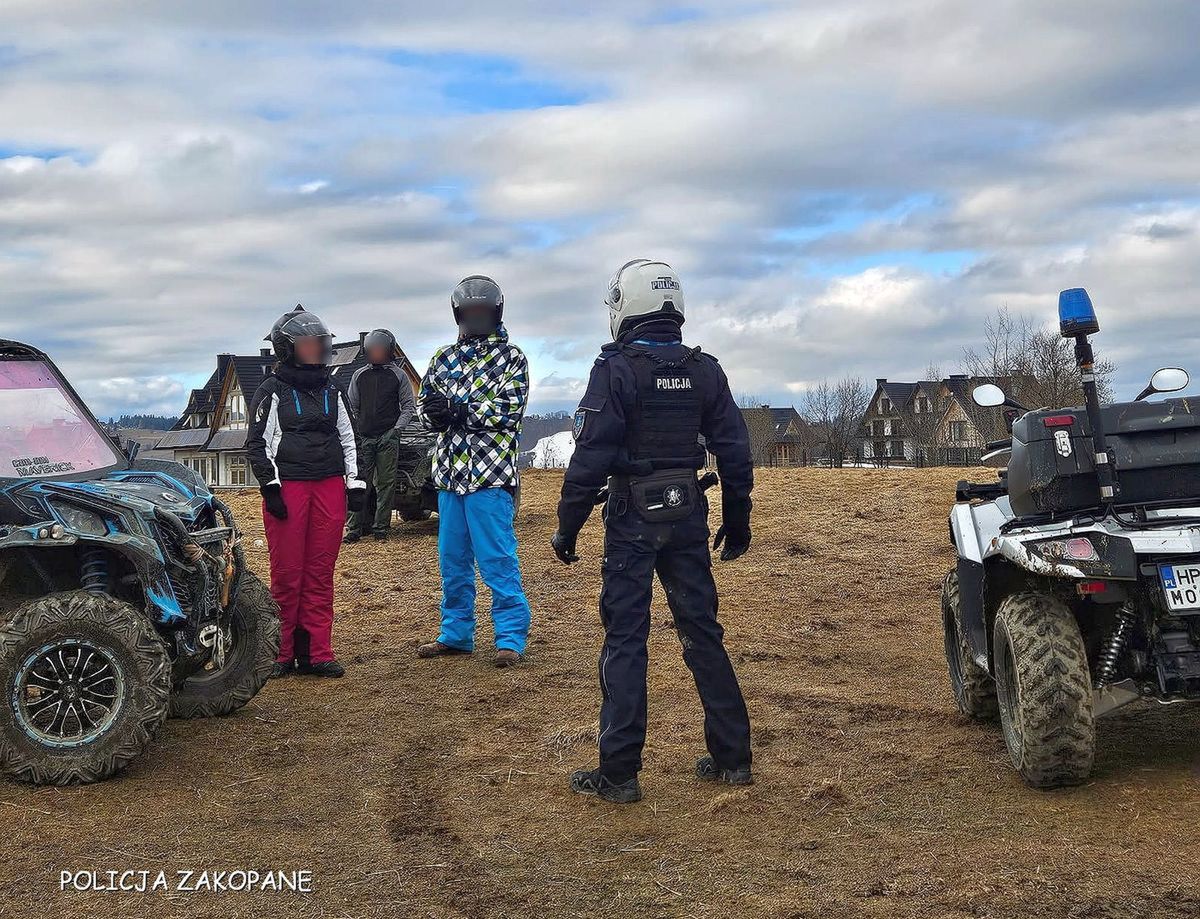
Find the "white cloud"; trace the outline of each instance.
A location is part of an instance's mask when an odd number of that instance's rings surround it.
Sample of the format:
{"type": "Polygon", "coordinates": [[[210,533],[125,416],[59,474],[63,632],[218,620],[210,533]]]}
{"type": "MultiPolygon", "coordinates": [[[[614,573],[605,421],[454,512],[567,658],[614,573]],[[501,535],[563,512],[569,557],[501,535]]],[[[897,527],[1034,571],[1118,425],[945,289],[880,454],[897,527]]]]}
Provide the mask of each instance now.
{"type": "Polygon", "coordinates": [[[252,351],[276,314],[299,300],[321,312],[343,336],[387,323],[419,364],[449,333],[448,291],[460,276],[482,270],[505,284],[512,334],[529,345],[539,401],[557,407],[575,400],[606,328],[601,289],[612,269],[634,255],[665,256],[681,271],[688,294],[690,337],[720,356],[737,389],[788,400],[825,375],[906,376],[935,360],[948,369],[978,334],[982,315],[1004,303],[1050,319],[1059,287],[1091,285],[1124,387],[1134,389],[1151,368],[1196,353],[1200,310],[1193,269],[1200,254],[1194,153],[1200,140],[1200,65],[1191,48],[1200,14],[1193,3],[1000,2],[983,7],[942,0],[697,4],[691,21],[647,24],[670,5],[620,2],[590,11],[546,2],[425,4],[213,1],[205,4],[12,0],[0,9],[0,28],[13,44],[0,50],[0,335],[43,343],[97,403],[176,398],[172,390],[111,381],[206,376],[218,351],[252,351]],[[508,108],[486,63],[499,55],[533,83],[583,88],[582,104],[508,108]]]}

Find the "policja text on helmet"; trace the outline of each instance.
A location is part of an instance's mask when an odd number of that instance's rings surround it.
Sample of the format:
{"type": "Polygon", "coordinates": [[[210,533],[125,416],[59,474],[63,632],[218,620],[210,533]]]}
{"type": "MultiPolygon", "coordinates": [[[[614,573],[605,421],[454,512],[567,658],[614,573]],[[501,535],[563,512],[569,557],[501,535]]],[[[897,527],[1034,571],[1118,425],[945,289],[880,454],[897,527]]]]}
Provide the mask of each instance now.
{"type": "Polygon", "coordinates": [[[641,323],[663,319],[670,319],[682,325],[684,321],[684,301],[680,281],[674,270],[665,262],[646,259],[636,259],[626,263],[610,278],[605,303],[609,310],[611,334],[615,340],[641,323]]]}

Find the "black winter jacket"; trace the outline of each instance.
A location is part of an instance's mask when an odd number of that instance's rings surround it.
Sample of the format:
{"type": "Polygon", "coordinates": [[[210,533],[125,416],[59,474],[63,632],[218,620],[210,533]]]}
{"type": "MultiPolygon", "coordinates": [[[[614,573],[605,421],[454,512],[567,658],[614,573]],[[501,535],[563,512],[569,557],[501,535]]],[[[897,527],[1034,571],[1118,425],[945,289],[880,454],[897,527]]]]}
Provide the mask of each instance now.
{"type": "Polygon", "coordinates": [[[252,402],[246,449],[253,473],[262,486],[293,480],[313,481],[343,475],[348,488],[366,487],[358,478],[357,450],[350,410],[343,395],[330,381],[327,371],[281,365],[260,386],[252,402]]]}

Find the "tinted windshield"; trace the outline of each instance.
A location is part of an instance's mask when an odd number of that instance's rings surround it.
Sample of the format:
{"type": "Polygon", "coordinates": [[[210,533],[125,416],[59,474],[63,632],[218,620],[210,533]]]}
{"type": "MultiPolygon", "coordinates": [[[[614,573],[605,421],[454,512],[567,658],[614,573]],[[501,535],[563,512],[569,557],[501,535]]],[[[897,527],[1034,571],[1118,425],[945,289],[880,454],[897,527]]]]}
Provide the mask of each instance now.
{"type": "Polygon", "coordinates": [[[122,462],[123,458],[109,439],[98,429],[87,411],[63,388],[47,365],[39,361],[0,361],[0,477],[44,477],[64,476],[106,468],[122,462]]]}

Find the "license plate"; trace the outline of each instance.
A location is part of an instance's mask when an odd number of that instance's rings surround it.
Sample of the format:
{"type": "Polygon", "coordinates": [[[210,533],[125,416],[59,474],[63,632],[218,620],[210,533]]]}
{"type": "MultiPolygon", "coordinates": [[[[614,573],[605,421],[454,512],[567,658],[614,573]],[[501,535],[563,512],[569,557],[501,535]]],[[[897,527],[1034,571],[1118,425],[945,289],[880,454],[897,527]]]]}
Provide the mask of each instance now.
{"type": "Polygon", "coordinates": [[[1172,610],[1193,610],[1200,609],[1200,562],[1177,565],[1160,565],[1159,569],[1168,608],[1172,610]]]}

